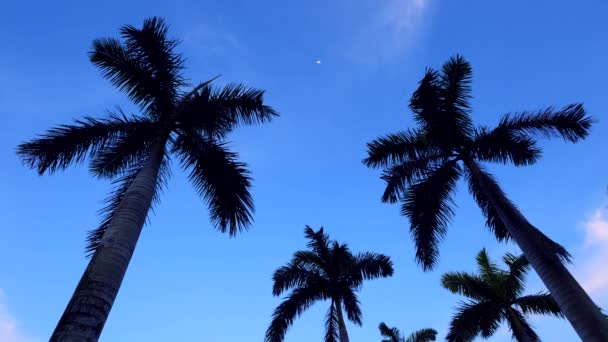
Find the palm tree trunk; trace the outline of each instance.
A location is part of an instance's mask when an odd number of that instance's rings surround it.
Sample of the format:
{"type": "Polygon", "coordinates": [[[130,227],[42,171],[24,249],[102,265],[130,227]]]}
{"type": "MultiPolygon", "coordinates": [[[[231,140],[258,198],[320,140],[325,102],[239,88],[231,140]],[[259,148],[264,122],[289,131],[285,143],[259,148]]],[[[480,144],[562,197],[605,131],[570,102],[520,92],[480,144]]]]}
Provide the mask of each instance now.
{"type": "Polygon", "coordinates": [[[136,176],[122,199],[112,220],[104,235],[99,247],[90,261],[57,326],[50,340],[52,342],[74,341],[85,342],[98,340],[120,287],[154,197],[157,179],[164,152],[164,141],[160,141],[152,149],[148,160],[136,176]]]}
{"type": "Polygon", "coordinates": [[[508,317],[511,327],[513,331],[513,334],[518,342],[532,342],[532,339],[530,338],[523,325],[515,313],[514,313],[512,307],[507,309],[509,317],[508,317]]]}
{"type": "Polygon", "coordinates": [[[557,258],[546,251],[546,244],[538,239],[538,234],[534,234],[531,229],[532,226],[516,207],[507,199],[505,194],[491,177],[481,170],[474,160],[462,160],[496,211],[498,216],[506,227],[510,235],[520,248],[543,282],[581,339],[586,342],[603,342],[608,341],[608,321],[601,313],[599,309],[563,264],[557,258]]]}
{"type": "Polygon", "coordinates": [[[335,303],[336,312],[338,317],[339,331],[339,336],[340,342],[349,342],[349,339],[344,319],[342,311],[342,307],[341,302],[340,300],[336,300],[335,303]]]}

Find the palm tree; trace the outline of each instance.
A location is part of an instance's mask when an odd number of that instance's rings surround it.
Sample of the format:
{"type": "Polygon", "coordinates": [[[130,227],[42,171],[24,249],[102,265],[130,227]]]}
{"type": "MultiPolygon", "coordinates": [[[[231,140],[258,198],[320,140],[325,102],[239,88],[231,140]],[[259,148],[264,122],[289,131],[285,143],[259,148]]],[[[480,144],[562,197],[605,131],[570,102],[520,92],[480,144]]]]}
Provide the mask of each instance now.
{"type": "Polygon", "coordinates": [[[552,315],[563,318],[561,310],[550,294],[546,293],[523,296],[525,275],[529,269],[529,264],[524,255],[517,257],[507,252],[503,258],[503,262],[507,265],[508,270],[501,270],[490,258],[483,248],[476,257],[479,274],[471,274],[463,272],[457,272],[447,273],[442,276],[442,283],[443,287],[455,294],[463,295],[469,298],[469,302],[461,302],[452,320],[447,340],[451,342],[472,341],[479,333],[485,338],[491,337],[503,321],[507,322],[514,338],[519,342],[540,342],[540,338],[534,331],[527,319],[526,314],[535,314],[552,315]]]}
{"type": "Polygon", "coordinates": [[[428,342],[436,340],[437,330],[427,328],[418,330],[410,334],[407,338],[395,327],[389,328],[383,321],[379,325],[379,329],[381,334],[384,338],[381,342],[428,342]]]}
{"type": "Polygon", "coordinates": [[[349,320],[358,325],[362,325],[362,315],[359,301],[356,294],[361,288],[364,280],[393,276],[393,270],[392,263],[389,257],[381,254],[367,252],[353,255],[346,244],[340,244],[336,241],[330,241],[328,236],[321,227],[316,233],[310,226],[305,227],[305,236],[309,241],[308,245],[309,250],[297,251],[294,255],[290,263],[276,270],[273,276],[273,295],[278,296],[292,288],[291,292],[274,311],[272,321],[266,333],[265,342],[282,342],[287,330],[296,317],[300,315],[313,304],[318,301],[331,300],[325,323],[326,329],[324,342],[345,342],[349,341],[343,314],[343,308],[349,320]]]}
{"type": "Polygon", "coordinates": [[[144,21],[142,29],[126,25],[120,30],[123,41],[109,38],[94,40],[90,60],[112,84],[125,93],[141,110],[141,115],[127,116],[119,109],[100,119],[89,117],[51,129],[42,136],[19,146],[18,153],[27,165],[37,170],[39,174],[52,173],[90,158],[90,170],[96,177],[113,179],[119,184],[108,200],[101,225],[89,234],[87,250],[92,257],[72,297],[51,338],[52,341],[96,341],[100,335],[118,291],[150,208],[169,177],[170,154],[174,156],[188,172],[193,185],[209,207],[211,220],[215,228],[232,236],[248,227],[252,221],[253,204],[250,192],[251,178],[245,164],[237,160],[238,154],[231,151],[225,141],[226,136],[239,125],[267,122],[279,114],[263,103],[263,91],[249,88],[237,84],[218,89],[210,85],[211,81],[201,83],[188,92],[184,91],[187,84],[182,72],[184,68],[182,56],[174,51],[178,41],[167,38],[167,27],[162,19],[152,18],[144,21]]]}
{"type": "Polygon", "coordinates": [[[453,194],[458,180],[464,175],[468,183],[469,190],[485,215],[487,225],[500,241],[514,239],[583,341],[608,341],[608,325],[595,305],[563,264],[570,256],[564,248],[552,241],[530,223],[504,193],[493,176],[481,167],[480,162],[512,163],[517,166],[531,165],[541,157],[541,149],[537,146],[536,136],[559,137],[569,142],[576,142],[586,138],[592,123],[581,104],[572,104],[560,109],[548,108],[538,111],[503,116],[496,128],[481,127],[475,128],[472,122],[470,105],[472,69],[469,63],[460,56],[455,56],[443,65],[441,72],[428,68],[409,104],[419,127],[384,136],[368,143],[368,156],[363,163],[369,167],[384,169],[382,178],[387,184],[381,201],[390,203],[401,202],[401,213],[410,219],[410,231],[416,246],[416,259],[426,271],[437,263],[439,242],[444,236],[454,212],[453,194]]]}

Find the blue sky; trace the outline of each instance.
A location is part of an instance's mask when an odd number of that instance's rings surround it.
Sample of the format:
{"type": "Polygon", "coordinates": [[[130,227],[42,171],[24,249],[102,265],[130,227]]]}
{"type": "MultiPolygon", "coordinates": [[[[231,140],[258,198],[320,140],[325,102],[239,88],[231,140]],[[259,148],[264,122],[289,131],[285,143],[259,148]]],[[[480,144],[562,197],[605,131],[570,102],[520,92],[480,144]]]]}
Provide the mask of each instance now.
{"type": "MultiPolygon", "coordinates": [[[[406,332],[423,327],[437,328],[443,338],[458,298],[439,287],[439,276],[446,271],[474,270],[474,256],[484,246],[495,259],[516,247],[495,242],[483,225],[481,214],[461,183],[457,196],[458,210],[442,247],[438,269],[424,274],[415,262],[407,221],[399,215],[399,207],[379,203],[382,185],[377,172],[361,166],[367,140],[413,125],[406,104],[427,66],[438,67],[456,52],[464,55],[474,66],[474,120],[491,125],[507,112],[584,102],[589,113],[598,120],[589,139],[574,146],[558,141],[544,141],[545,157],[535,166],[524,168],[490,166],[505,190],[532,222],[575,254],[574,274],[601,306],[608,306],[608,217],[606,206],[605,146],[608,134],[606,88],[608,49],[608,4],[604,1],[441,1],[437,0],[283,1],[116,1],[96,2],[70,1],[29,3],[10,0],[1,4],[3,52],[0,56],[0,106],[5,123],[0,129],[2,195],[0,201],[3,219],[0,242],[0,341],[34,342],[47,340],[86,265],[83,250],[86,231],[98,223],[97,211],[112,185],[92,178],[84,165],[44,178],[21,166],[13,147],[52,126],[85,115],[99,116],[116,104],[132,110],[125,97],[114,89],[86,59],[93,38],[116,35],[121,24],[138,24],[151,15],[165,16],[187,60],[186,75],[194,82],[222,74],[219,83],[239,81],[267,90],[266,100],[283,115],[268,126],[243,128],[231,137],[232,145],[250,165],[255,177],[256,222],[250,231],[232,239],[211,229],[205,207],[177,168],[140,241],[102,337],[101,341],[261,341],[278,298],[271,297],[271,273],[305,245],[303,225],[324,226],[332,238],[348,242],[353,250],[382,252],[394,258],[395,277],[366,283],[360,295],[364,317],[364,327],[349,326],[353,342],[380,340],[376,327],[381,320],[406,332]]],[[[327,303],[319,303],[297,320],[286,336],[288,342],[321,340],[327,303]]],[[[539,335],[546,341],[577,341],[568,322],[552,318],[534,318],[539,335]]],[[[542,291],[542,283],[531,273],[528,292],[542,291]]],[[[511,340],[504,328],[492,340],[511,340]]]]}

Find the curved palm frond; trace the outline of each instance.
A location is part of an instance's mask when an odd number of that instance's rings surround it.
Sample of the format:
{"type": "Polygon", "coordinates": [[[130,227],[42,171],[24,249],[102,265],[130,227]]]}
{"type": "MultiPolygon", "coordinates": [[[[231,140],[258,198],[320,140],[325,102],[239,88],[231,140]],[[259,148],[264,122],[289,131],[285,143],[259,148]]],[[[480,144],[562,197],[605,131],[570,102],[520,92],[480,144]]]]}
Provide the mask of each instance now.
{"type": "Polygon", "coordinates": [[[438,256],[438,244],[445,234],[449,221],[453,215],[453,204],[452,195],[456,182],[461,174],[461,168],[454,159],[445,163],[428,174],[425,180],[411,186],[404,195],[402,199],[403,203],[401,211],[402,215],[408,217],[411,225],[410,230],[416,246],[416,259],[425,270],[431,269],[436,264],[438,256]]]}
{"type": "Polygon", "coordinates": [[[343,291],[342,296],[342,303],[346,313],[349,320],[355,324],[361,326],[362,324],[362,314],[359,300],[357,296],[354,292],[352,288],[348,288],[343,291]]]}
{"type": "Polygon", "coordinates": [[[489,284],[495,283],[497,279],[503,272],[489,257],[484,247],[476,257],[476,261],[478,265],[478,268],[481,279],[485,282],[489,284]]]}
{"type": "Polygon", "coordinates": [[[512,115],[508,114],[502,117],[497,129],[502,129],[514,132],[519,132],[534,135],[538,134],[548,138],[558,137],[563,139],[568,142],[576,142],[585,139],[589,133],[593,120],[586,116],[586,112],[582,104],[571,104],[557,110],[551,107],[535,112],[524,112],[512,115]]]}
{"type": "Polygon", "coordinates": [[[471,144],[471,151],[478,160],[505,164],[509,162],[517,166],[524,166],[531,165],[540,159],[542,151],[536,144],[536,141],[528,136],[515,131],[509,130],[499,126],[492,130],[482,127],[475,132],[475,136],[471,144]]]}
{"type": "Polygon", "coordinates": [[[25,165],[37,170],[41,175],[48,171],[50,173],[67,168],[70,164],[82,162],[87,157],[92,155],[115,142],[118,137],[126,135],[140,127],[141,122],[131,120],[125,117],[111,115],[108,119],[96,119],[89,117],[77,120],[72,125],[61,125],[51,129],[37,139],[18,145],[17,153],[25,165]]]}
{"type": "Polygon", "coordinates": [[[249,189],[251,185],[251,179],[245,163],[237,161],[238,154],[227,150],[224,144],[205,139],[196,134],[180,134],[174,142],[173,151],[178,154],[184,167],[190,170],[189,178],[200,195],[209,205],[211,220],[216,228],[233,236],[239,232],[248,228],[252,221],[252,214],[254,210],[253,202],[249,189]]]}
{"type": "Polygon", "coordinates": [[[159,97],[160,88],[157,82],[146,68],[133,56],[126,49],[119,40],[110,38],[93,40],[92,49],[89,53],[89,58],[92,63],[102,71],[103,77],[109,80],[116,88],[125,93],[135,104],[140,106],[144,110],[159,97]]]}
{"type": "Polygon", "coordinates": [[[417,159],[435,149],[427,140],[420,130],[407,130],[396,133],[388,134],[376,139],[371,142],[367,143],[367,151],[368,157],[363,160],[364,165],[374,168],[380,168],[417,159]]]}
{"type": "Polygon", "coordinates": [[[440,75],[435,69],[427,68],[423,77],[419,83],[418,87],[412,95],[410,100],[409,107],[414,114],[414,118],[419,125],[423,128],[423,131],[431,133],[435,135],[440,132],[437,127],[445,117],[441,111],[441,102],[443,95],[443,90],[441,87],[440,75]]]}
{"type": "Polygon", "coordinates": [[[305,237],[310,240],[307,245],[310,248],[323,260],[329,260],[330,256],[330,243],[329,236],[323,232],[325,231],[322,226],[316,233],[310,226],[305,226],[305,237]]]}
{"type": "Polygon", "coordinates": [[[401,342],[401,334],[397,327],[393,327],[391,328],[387,326],[384,322],[381,322],[378,327],[382,336],[386,338],[381,342],[401,342]]]}
{"type": "Polygon", "coordinates": [[[359,277],[358,281],[373,279],[392,276],[394,271],[392,262],[388,256],[382,254],[369,252],[363,252],[365,253],[360,253],[355,256],[355,262],[352,271],[354,277],[359,277]]]}
{"type": "Polygon", "coordinates": [[[306,287],[294,289],[290,295],[274,310],[272,322],[266,332],[265,342],[282,342],[289,326],[293,324],[293,321],[315,302],[319,300],[330,299],[325,293],[315,286],[309,286],[311,287],[306,287]]]}
{"type": "Polygon", "coordinates": [[[333,302],[329,309],[326,316],[325,325],[326,330],[324,342],[338,342],[339,338],[339,321],[333,302]]]}
{"type": "Polygon", "coordinates": [[[453,293],[463,295],[472,299],[479,300],[484,300],[492,296],[491,291],[483,279],[478,276],[462,272],[450,272],[442,275],[441,282],[443,287],[453,293]]]}
{"type": "Polygon", "coordinates": [[[564,316],[559,307],[553,298],[549,293],[538,293],[540,294],[524,296],[516,299],[515,304],[519,306],[524,314],[532,313],[536,314],[551,315],[561,318],[565,317],[564,316]]]}
{"type": "Polygon", "coordinates": [[[323,282],[322,276],[316,270],[304,267],[300,264],[293,261],[286,266],[281,267],[274,272],[273,277],[273,295],[277,296],[290,288],[305,287],[312,283],[319,284],[323,282]]]}
{"type": "Polygon", "coordinates": [[[450,342],[461,342],[472,341],[476,336],[480,334],[485,338],[490,337],[498,328],[501,318],[501,310],[490,302],[482,302],[478,303],[470,302],[461,302],[454,315],[450,325],[449,331],[445,339],[450,342]]]}
{"type": "Polygon", "coordinates": [[[447,118],[454,121],[453,126],[459,128],[458,132],[464,135],[464,138],[468,140],[472,137],[473,127],[472,121],[470,115],[471,110],[469,102],[472,97],[471,94],[472,90],[471,86],[472,80],[472,68],[469,62],[465,60],[463,56],[457,55],[452,57],[442,66],[442,70],[439,81],[443,95],[443,109],[446,113],[447,118]]]}
{"type": "Polygon", "coordinates": [[[527,320],[526,317],[516,310],[511,309],[509,312],[509,315],[507,319],[509,326],[513,336],[517,341],[524,342],[541,342],[541,340],[534,330],[531,325],[527,320]]]}
{"type": "Polygon", "coordinates": [[[437,150],[435,151],[429,151],[425,153],[419,153],[418,159],[411,159],[395,165],[385,170],[380,178],[386,182],[386,187],[382,196],[381,201],[387,203],[396,203],[403,195],[407,190],[408,187],[424,180],[429,171],[438,167],[447,161],[446,154],[437,150]]]}
{"type": "Polygon", "coordinates": [[[424,329],[421,329],[416,331],[412,333],[406,338],[404,342],[428,342],[435,341],[438,333],[436,330],[428,328],[424,329]]]}
{"type": "MultiPolygon", "coordinates": [[[[467,167],[465,172],[469,190],[478,205],[482,211],[486,220],[486,225],[488,228],[495,236],[499,242],[510,240],[510,235],[506,227],[498,215],[498,213],[483,189],[483,185],[479,183],[479,179],[473,176],[467,167]]],[[[491,174],[487,173],[480,167],[481,171],[485,174],[488,180],[497,184],[494,178],[491,174]]],[[[505,196],[502,196],[501,200],[515,207],[505,196]]]]}
{"type": "Polygon", "coordinates": [[[145,20],[141,29],[130,25],[126,25],[121,28],[121,34],[125,42],[125,47],[128,53],[153,77],[157,92],[154,99],[153,116],[158,117],[171,113],[177,97],[179,87],[185,85],[185,81],[181,74],[183,68],[183,59],[181,55],[175,52],[175,48],[178,44],[178,41],[167,37],[168,28],[163,19],[157,17],[153,17],[145,20]]]}
{"type": "Polygon", "coordinates": [[[529,262],[524,255],[516,256],[510,253],[506,253],[503,257],[503,262],[509,267],[508,278],[507,284],[505,284],[507,290],[510,296],[514,298],[520,296],[524,289],[524,283],[525,277],[530,268],[529,262]]]}

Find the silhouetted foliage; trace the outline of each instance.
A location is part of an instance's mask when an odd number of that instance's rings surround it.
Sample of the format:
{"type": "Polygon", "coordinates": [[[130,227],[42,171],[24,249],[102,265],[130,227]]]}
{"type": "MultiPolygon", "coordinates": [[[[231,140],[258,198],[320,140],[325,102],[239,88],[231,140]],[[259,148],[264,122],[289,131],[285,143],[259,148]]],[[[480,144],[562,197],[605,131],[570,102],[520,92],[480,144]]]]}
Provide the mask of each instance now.
{"type": "Polygon", "coordinates": [[[460,342],[471,341],[480,334],[484,339],[492,336],[503,321],[507,322],[514,338],[518,341],[541,341],[528,320],[526,315],[533,314],[553,315],[560,318],[564,317],[557,304],[549,293],[543,293],[523,296],[525,275],[529,269],[529,264],[524,256],[517,257],[509,253],[505,254],[503,261],[509,269],[503,271],[494,263],[490,259],[484,248],[477,256],[478,274],[471,274],[463,272],[453,272],[444,274],[441,279],[443,287],[453,293],[462,295],[470,299],[465,302],[461,302],[457,308],[451,323],[449,332],[446,338],[452,342],[460,342]]]}
{"type": "Polygon", "coordinates": [[[406,337],[402,335],[398,328],[394,327],[390,328],[383,322],[381,322],[378,327],[383,338],[382,342],[428,342],[436,340],[437,331],[433,329],[426,328],[415,331],[406,337]]]}
{"type": "Polygon", "coordinates": [[[325,323],[326,329],[325,342],[338,341],[340,334],[339,330],[345,329],[342,312],[343,308],[349,320],[358,325],[362,325],[362,315],[358,298],[356,294],[361,288],[364,280],[393,276],[393,269],[391,259],[385,255],[369,252],[353,254],[346,244],[341,244],[336,241],[331,241],[322,228],[315,232],[312,228],[307,226],[305,230],[305,235],[308,240],[308,250],[296,251],[290,263],[276,270],[273,276],[273,295],[278,296],[291,289],[290,293],[274,311],[272,321],[266,333],[265,342],[279,342],[283,340],[287,330],[294,320],[313,304],[318,301],[331,300],[325,323]]]}

